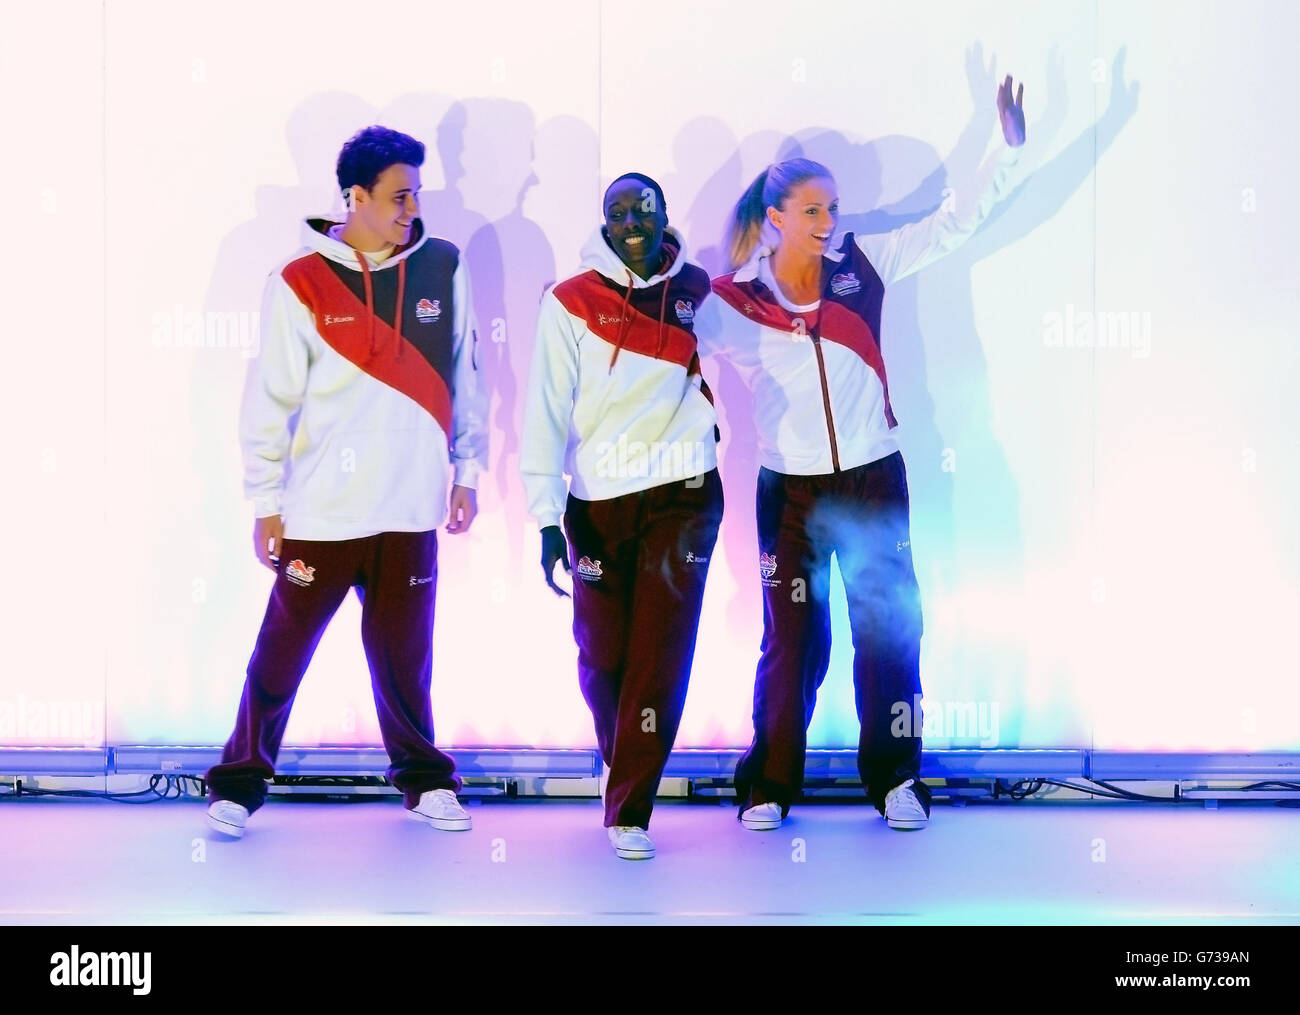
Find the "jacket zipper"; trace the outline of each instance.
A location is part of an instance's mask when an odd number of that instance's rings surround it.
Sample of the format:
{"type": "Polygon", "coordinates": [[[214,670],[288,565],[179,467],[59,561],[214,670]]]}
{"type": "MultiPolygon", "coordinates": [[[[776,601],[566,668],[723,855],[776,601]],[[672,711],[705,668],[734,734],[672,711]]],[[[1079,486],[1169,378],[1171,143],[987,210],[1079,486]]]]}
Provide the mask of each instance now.
{"type": "Polygon", "coordinates": [[[833,471],[837,473],[841,471],[837,444],[829,396],[828,381],[820,339],[820,328],[821,308],[819,308],[817,322],[811,330],[811,334],[818,363],[825,416],[830,445],[833,467],[833,471]]]}

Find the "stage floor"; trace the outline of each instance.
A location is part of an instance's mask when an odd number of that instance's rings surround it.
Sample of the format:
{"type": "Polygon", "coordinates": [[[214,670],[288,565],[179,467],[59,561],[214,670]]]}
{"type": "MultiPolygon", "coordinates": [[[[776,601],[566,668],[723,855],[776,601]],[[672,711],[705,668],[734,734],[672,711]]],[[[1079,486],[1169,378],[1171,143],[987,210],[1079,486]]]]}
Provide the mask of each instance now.
{"type": "Polygon", "coordinates": [[[781,830],[754,833],[739,826],[732,806],[660,801],[650,828],[659,853],[651,862],[618,860],[605,838],[598,801],[498,800],[468,806],[475,828],[469,833],[444,833],[406,818],[396,797],[348,804],[273,800],[253,817],[244,839],[232,842],[208,833],[199,801],[162,801],[138,806],[107,801],[38,798],[0,801],[0,923],[146,924],[173,923],[538,923],[1243,924],[1300,924],[1300,811],[1264,804],[1220,806],[1088,803],[936,805],[925,831],[895,832],[866,804],[801,804],[781,830]]]}

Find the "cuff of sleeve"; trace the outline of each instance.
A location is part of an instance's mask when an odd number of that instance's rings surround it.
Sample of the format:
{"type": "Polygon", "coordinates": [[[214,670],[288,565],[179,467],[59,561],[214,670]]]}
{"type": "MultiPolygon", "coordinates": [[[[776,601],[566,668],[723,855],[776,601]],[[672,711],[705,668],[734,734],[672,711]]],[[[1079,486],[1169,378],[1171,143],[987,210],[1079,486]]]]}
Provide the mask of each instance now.
{"type": "Polygon", "coordinates": [[[453,485],[464,487],[470,489],[476,489],[481,467],[478,462],[468,459],[455,459],[453,466],[453,485]]]}
{"type": "Polygon", "coordinates": [[[279,515],[281,511],[281,495],[277,492],[270,494],[262,495],[253,498],[254,513],[257,518],[279,515]]]}
{"type": "Polygon", "coordinates": [[[561,526],[562,513],[548,514],[537,516],[537,522],[539,529],[544,529],[551,526],[561,526]]]}

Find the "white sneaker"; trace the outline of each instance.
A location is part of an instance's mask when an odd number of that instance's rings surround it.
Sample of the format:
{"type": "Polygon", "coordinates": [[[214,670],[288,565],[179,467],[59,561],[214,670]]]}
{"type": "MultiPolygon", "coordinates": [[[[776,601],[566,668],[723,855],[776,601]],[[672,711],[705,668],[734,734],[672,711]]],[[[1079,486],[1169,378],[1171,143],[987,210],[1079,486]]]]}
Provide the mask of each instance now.
{"type": "Polygon", "coordinates": [[[630,860],[649,859],[655,856],[655,848],[646,829],[633,826],[610,826],[607,830],[609,839],[619,857],[630,860]]]}
{"type": "Polygon", "coordinates": [[[740,819],[745,828],[755,830],[771,830],[780,827],[783,821],[780,804],[768,802],[753,806],[742,812],[740,819]]]}
{"type": "Polygon", "coordinates": [[[239,838],[243,836],[249,812],[245,807],[231,800],[215,800],[209,807],[207,813],[207,822],[210,828],[224,835],[234,838],[239,838]]]}
{"type": "Polygon", "coordinates": [[[888,792],[885,801],[885,818],[889,827],[901,830],[925,828],[929,818],[912,788],[915,780],[909,779],[888,792]]]}
{"type": "Polygon", "coordinates": [[[454,831],[469,830],[472,824],[469,814],[463,809],[454,792],[448,789],[434,789],[423,793],[416,807],[407,811],[409,818],[425,822],[440,830],[454,831]]]}

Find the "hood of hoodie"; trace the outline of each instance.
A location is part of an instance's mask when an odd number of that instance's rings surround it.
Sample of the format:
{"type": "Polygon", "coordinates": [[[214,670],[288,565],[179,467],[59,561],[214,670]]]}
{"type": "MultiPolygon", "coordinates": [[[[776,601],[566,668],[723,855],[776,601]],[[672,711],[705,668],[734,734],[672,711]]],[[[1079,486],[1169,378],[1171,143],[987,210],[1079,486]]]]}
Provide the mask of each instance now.
{"type": "Polygon", "coordinates": [[[303,221],[302,240],[307,248],[353,270],[363,272],[365,301],[368,315],[369,339],[369,351],[372,358],[380,353],[375,324],[376,314],[370,276],[371,272],[397,269],[398,283],[395,305],[395,317],[392,329],[395,343],[394,358],[400,363],[404,358],[404,343],[401,330],[407,258],[426,243],[427,235],[421,218],[416,218],[413,222],[411,239],[377,266],[362,258],[357,250],[328,234],[333,226],[341,224],[327,218],[309,218],[303,221]]]}
{"type": "MultiPolygon", "coordinates": [[[[362,270],[357,250],[328,234],[330,229],[343,223],[321,217],[305,218],[301,232],[302,243],[307,247],[338,263],[349,266],[354,270],[362,270]]],[[[371,270],[386,270],[403,260],[425,243],[427,235],[421,218],[416,218],[413,222],[411,239],[378,266],[368,265],[371,270]]]]}
{"type": "Polygon", "coordinates": [[[604,227],[599,225],[581,250],[581,265],[583,269],[593,269],[622,286],[628,287],[630,278],[632,289],[650,288],[678,274],[687,262],[686,245],[680,233],[671,226],[665,226],[662,249],[666,266],[648,279],[642,279],[631,271],[609,244],[604,235],[604,227]]]}

